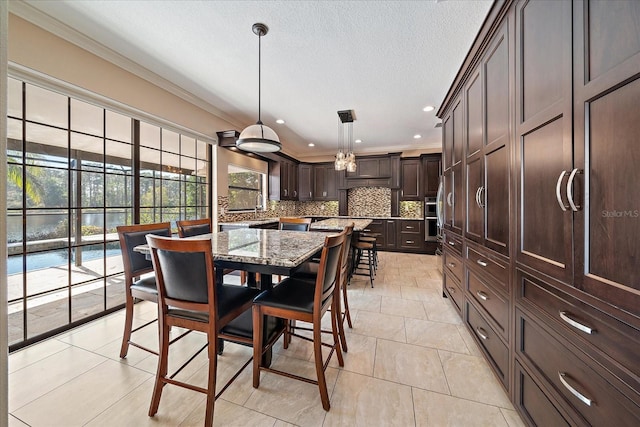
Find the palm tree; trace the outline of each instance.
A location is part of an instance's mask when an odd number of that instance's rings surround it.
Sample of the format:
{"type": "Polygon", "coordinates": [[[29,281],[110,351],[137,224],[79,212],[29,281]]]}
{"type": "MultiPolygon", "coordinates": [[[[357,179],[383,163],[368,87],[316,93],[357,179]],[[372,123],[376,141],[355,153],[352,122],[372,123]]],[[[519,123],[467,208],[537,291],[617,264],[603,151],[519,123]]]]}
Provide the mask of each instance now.
{"type": "Polygon", "coordinates": [[[15,157],[7,156],[7,180],[25,191],[28,198],[35,204],[40,204],[42,201],[42,187],[39,185],[38,180],[42,175],[42,170],[38,168],[26,171],[27,179],[25,184],[23,177],[22,168],[19,161],[15,157]]]}

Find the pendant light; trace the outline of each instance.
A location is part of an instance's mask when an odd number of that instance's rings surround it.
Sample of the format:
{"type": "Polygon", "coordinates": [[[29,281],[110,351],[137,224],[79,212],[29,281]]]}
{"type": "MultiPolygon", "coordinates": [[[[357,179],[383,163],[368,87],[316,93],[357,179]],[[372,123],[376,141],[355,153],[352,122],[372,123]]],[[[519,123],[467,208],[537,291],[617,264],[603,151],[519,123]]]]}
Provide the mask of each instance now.
{"type": "Polygon", "coordinates": [[[261,118],[261,37],[268,33],[268,28],[265,24],[259,23],[255,23],[252,27],[253,32],[259,37],[258,92],[258,120],[256,124],[249,126],[242,131],[239,137],[236,141],[236,147],[244,151],[257,152],[278,152],[281,148],[281,144],[277,135],[272,129],[262,123],[261,118]]]}
{"type": "Polygon", "coordinates": [[[348,172],[356,172],[356,160],[355,155],[353,152],[353,121],[356,119],[353,110],[343,110],[337,112],[339,117],[338,142],[338,152],[336,155],[335,165],[335,170],[345,170],[348,172]],[[345,142],[345,126],[347,130],[346,143],[345,142]]]}

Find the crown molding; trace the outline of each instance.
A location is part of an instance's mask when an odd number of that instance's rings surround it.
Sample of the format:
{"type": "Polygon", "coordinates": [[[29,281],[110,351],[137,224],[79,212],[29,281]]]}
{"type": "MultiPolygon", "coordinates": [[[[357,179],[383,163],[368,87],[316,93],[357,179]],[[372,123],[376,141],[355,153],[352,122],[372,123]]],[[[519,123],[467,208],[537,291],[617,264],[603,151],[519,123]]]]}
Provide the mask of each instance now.
{"type": "Polygon", "coordinates": [[[81,48],[131,73],[210,113],[228,122],[237,128],[245,128],[239,123],[233,117],[193,94],[142,66],[63,23],[22,0],[13,0],[9,2],[9,12],[81,48]]]}

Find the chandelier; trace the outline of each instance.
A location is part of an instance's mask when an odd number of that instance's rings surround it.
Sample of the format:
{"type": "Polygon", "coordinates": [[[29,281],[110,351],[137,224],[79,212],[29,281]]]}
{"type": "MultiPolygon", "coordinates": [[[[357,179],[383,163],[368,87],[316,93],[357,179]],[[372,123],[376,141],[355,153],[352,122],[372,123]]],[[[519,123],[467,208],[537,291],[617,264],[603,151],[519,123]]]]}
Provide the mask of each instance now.
{"type": "Polygon", "coordinates": [[[348,172],[356,172],[356,159],[353,150],[353,121],[355,120],[355,116],[352,110],[337,111],[339,117],[338,128],[338,151],[336,155],[335,166],[335,170],[345,170],[348,172]]]}
{"type": "Polygon", "coordinates": [[[258,152],[275,152],[281,150],[281,144],[277,135],[272,129],[262,123],[261,116],[261,37],[267,34],[268,28],[265,24],[259,23],[255,23],[252,28],[253,32],[258,36],[259,44],[258,67],[258,119],[257,123],[244,129],[236,142],[237,148],[247,151],[258,152]]]}

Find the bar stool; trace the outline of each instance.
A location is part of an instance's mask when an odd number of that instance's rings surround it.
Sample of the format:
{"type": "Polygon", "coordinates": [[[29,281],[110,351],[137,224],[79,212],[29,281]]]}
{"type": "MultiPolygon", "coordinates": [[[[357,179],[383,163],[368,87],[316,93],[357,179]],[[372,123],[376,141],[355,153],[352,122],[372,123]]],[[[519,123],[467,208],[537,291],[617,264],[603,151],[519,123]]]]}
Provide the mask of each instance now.
{"type": "Polygon", "coordinates": [[[374,276],[377,271],[378,263],[377,244],[377,240],[375,235],[371,234],[366,234],[362,235],[362,233],[359,238],[359,241],[361,241],[373,244],[373,254],[374,276]]]}
{"type": "Polygon", "coordinates": [[[353,242],[352,246],[355,252],[354,257],[354,263],[352,275],[356,275],[369,276],[372,289],[375,274],[374,267],[374,243],[365,241],[359,240],[353,242]],[[363,267],[361,263],[365,262],[364,257],[366,254],[366,263],[363,267]],[[360,272],[363,269],[367,269],[368,273],[360,272]]]}

